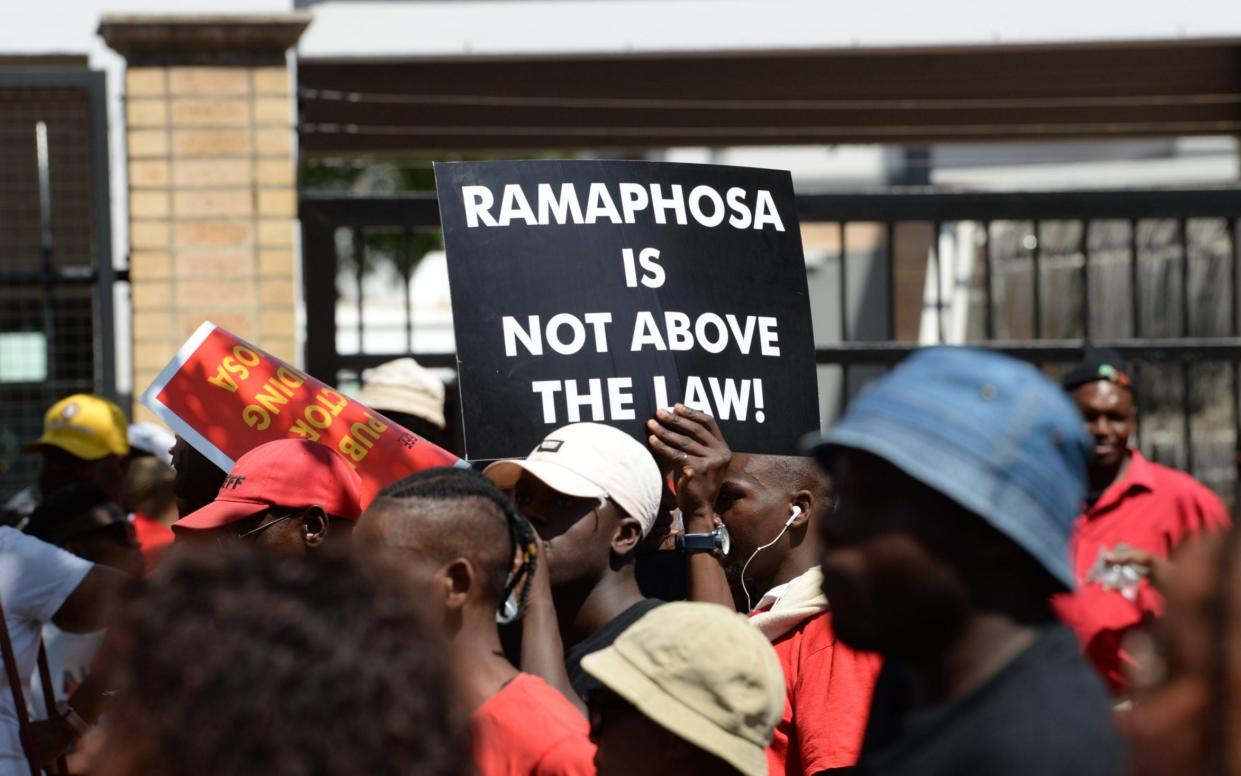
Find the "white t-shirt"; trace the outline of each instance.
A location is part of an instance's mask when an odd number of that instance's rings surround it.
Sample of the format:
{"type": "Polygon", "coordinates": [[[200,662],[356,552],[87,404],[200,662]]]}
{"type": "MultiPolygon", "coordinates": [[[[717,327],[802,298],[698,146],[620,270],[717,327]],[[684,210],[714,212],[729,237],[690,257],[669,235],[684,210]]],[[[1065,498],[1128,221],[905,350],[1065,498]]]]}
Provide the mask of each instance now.
{"type": "MultiPolygon", "coordinates": [[[[17,676],[30,677],[36,666],[38,646],[42,625],[51,619],[92,568],[93,564],[56,547],[33,538],[7,526],[0,526],[0,597],[17,664],[17,676]]],[[[0,671],[0,776],[28,773],[28,765],[21,748],[18,723],[11,689],[5,672],[0,671]]],[[[24,692],[29,698],[29,686],[24,692]]]]}
{"type": "MultiPolygon", "coordinates": [[[[46,624],[41,631],[54,693],[53,703],[67,700],[88,675],[92,666],[93,659],[106,632],[102,630],[84,634],[75,634],[61,630],[52,624],[46,624]]],[[[46,717],[47,706],[44,698],[41,678],[37,669],[30,676],[30,693],[25,697],[33,719],[46,717]]]]}

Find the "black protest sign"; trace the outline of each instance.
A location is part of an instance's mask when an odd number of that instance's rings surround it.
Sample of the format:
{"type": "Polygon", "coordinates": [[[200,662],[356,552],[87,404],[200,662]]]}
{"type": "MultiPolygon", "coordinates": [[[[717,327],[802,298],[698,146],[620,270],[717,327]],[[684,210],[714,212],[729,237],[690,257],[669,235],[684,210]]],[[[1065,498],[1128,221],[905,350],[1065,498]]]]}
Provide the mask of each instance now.
{"type": "Polygon", "coordinates": [[[437,164],[435,171],[448,262],[467,456],[474,460],[526,455],[549,431],[570,422],[595,421],[617,426],[645,442],[644,424],[657,408],[680,402],[713,414],[734,451],[794,454],[799,436],[818,427],[817,382],[805,267],[790,175],[783,171],[718,166],[619,161],[528,161],[437,164]]]}

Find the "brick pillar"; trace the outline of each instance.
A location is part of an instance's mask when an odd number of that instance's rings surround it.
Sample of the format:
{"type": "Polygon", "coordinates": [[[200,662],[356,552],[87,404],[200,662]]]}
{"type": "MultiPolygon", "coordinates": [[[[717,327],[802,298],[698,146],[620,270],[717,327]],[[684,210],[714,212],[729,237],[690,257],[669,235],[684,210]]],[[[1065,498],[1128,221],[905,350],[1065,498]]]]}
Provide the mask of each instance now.
{"type": "MultiPolygon", "coordinates": [[[[129,200],[130,276],[132,292],[133,378],[135,397],[146,388],[188,335],[205,320],[211,320],[283,358],[296,361],[296,175],[295,92],[285,56],[310,21],[306,13],[258,17],[104,17],[99,34],[127,60],[124,91],[129,200]]],[[[151,418],[145,408],[134,407],[135,418],[151,418]]]]}

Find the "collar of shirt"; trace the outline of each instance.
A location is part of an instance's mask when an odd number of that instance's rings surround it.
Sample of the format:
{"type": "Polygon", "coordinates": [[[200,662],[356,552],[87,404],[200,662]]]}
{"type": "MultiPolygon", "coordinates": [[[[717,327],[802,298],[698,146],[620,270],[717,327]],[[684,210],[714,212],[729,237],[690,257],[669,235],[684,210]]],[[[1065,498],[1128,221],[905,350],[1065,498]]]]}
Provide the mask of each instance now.
{"type": "Polygon", "coordinates": [[[1106,488],[1096,502],[1087,508],[1086,517],[1093,517],[1111,510],[1133,491],[1139,489],[1149,492],[1154,490],[1155,478],[1151,465],[1137,449],[1131,449],[1127,468],[1124,475],[1106,488]]]}
{"type": "Polygon", "coordinates": [[[773,588],[763,595],[759,602],[753,607],[752,612],[759,612],[773,608],[781,599],[789,586],[790,582],[786,582],[773,588]]]}

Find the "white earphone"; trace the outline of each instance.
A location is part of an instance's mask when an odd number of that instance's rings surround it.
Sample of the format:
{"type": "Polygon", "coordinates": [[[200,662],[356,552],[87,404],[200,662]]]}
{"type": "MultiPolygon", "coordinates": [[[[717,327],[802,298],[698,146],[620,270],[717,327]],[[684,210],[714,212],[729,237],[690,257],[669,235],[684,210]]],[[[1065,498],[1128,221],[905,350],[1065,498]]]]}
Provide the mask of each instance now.
{"type": "Polygon", "coordinates": [[[794,505],[790,516],[786,522],[784,527],[791,527],[797,518],[802,514],[802,508],[798,505],[794,505]]]}
{"type": "Polygon", "coordinates": [[[791,513],[781,530],[773,540],[766,544],[759,547],[752,553],[743,566],[741,574],[741,586],[746,599],[748,613],[752,608],[752,603],[749,591],[745,581],[745,574],[751,561],[763,550],[773,546],[788,530],[802,513],[802,508],[798,505],[793,505],[791,513]]]}

